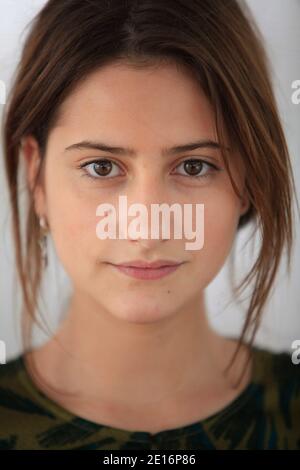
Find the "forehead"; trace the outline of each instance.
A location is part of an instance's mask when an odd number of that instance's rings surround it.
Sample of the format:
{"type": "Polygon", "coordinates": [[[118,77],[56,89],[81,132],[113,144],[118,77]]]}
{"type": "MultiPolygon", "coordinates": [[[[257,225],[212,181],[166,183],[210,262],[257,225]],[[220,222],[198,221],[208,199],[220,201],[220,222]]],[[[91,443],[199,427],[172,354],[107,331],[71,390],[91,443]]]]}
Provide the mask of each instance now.
{"type": "Polygon", "coordinates": [[[62,105],[60,111],[60,116],[57,126],[80,129],[89,129],[89,132],[103,132],[113,138],[118,135],[120,140],[122,135],[130,138],[130,133],[136,139],[138,134],[143,139],[149,137],[164,135],[164,139],[168,139],[168,132],[174,141],[174,133],[177,134],[176,142],[184,139],[204,136],[208,138],[216,137],[213,111],[209,102],[192,72],[187,68],[171,63],[137,68],[129,64],[116,62],[105,66],[87,76],[67,98],[62,105]]]}

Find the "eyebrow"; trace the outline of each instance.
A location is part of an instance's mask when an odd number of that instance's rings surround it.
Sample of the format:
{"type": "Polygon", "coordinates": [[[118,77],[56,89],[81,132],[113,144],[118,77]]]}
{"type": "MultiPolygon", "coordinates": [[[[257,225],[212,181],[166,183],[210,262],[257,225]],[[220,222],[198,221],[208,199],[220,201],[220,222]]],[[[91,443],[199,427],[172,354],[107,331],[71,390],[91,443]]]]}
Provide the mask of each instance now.
{"type": "MultiPolygon", "coordinates": [[[[121,155],[136,156],[136,151],[132,148],[127,148],[116,146],[112,146],[102,142],[96,141],[85,140],[66,147],[65,151],[75,150],[90,149],[108,152],[112,154],[121,155]]],[[[169,148],[165,148],[161,151],[163,156],[174,155],[178,154],[178,153],[190,151],[203,148],[217,149],[221,149],[222,147],[219,143],[210,139],[201,139],[196,141],[185,144],[174,146],[169,148]]],[[[227,147],[228,151],[230,149],[227,147]]]]}

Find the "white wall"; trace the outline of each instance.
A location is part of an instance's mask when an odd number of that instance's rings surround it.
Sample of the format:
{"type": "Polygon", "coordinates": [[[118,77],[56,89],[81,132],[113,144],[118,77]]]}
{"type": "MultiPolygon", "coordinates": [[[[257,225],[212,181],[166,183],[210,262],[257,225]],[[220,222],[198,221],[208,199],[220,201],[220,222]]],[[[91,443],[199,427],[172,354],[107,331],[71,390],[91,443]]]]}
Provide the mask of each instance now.
{"type": "MultiPolygon", "coordinates": [[[[300,0],[247,0],[264,35],[268,51],[272,62],[274,86],[291,153],[298,193],[300,200],[300,135],[299,131],[300,115],[300,105],[292,104],[291,97],[292,92],[291,83],[300,77],[300,0]]],[[[297,237],[293,260],[292,272],[289,280],[286,276],[283,263],[274,291],[266,309],[260,330],[257,335],[255,343],[276,350],[284,349],[290,350],[292,340],[300,338],[300,291],[299,287],[300,267],[299,218],[297,221],[297,237]]],[[[3,170],[2,158],[0,164],[0,185],[1,189],[0,208],[0,240],[1,252],[0,275],[0,340],[6,341],[7,358],[17,355],[21,350],[18,310],[19,300],[19,289],[14,279],[13,262],[13,251],[9,226],[10,216],[3,170]]],[[[21,47],[29,22],[46,0],[0,0],[0,78],[9,89],[13,72],[19,57],[21,47]]],[[[208,305],[209,317],[214,327],[226,335],[238,335],[246,305],[245,301],[240,305],[231,301],[228,280],[228,266],[227,263],[208,289],[208,305]]],[[[55,252],[52,251],[50,262],[51,266],[45,298],[45,314],[50,324],[54,329],[69,292],[69,282],[62,268],[55,263],[55,252]]],[[[239,253],[250,232],[244,230],[237,243],[237,280],[253,260],[252,247],[247,248],[244,264],[239,253]]],[[[0,104],[0,119],[4,106],[0,104]]]]}

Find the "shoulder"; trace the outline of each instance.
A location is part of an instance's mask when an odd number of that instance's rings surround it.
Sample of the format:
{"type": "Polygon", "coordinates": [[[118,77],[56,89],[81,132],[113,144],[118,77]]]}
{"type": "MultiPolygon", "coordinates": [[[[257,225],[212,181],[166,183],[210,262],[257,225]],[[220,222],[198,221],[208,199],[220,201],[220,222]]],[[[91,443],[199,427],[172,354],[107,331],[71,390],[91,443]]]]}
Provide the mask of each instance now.
{"type": "Polygon", "coordinates": [[[247,350],[252,353],[252,378],[249,384],[230,409],[230,413],[225,413],[221,421],[226,437],[230,432],[233,436],[235,448],[239,445],[251,449],[300,449],[300,365],[299,358],[295,357],[294,351],[275,351],[256,345],[247,350]]]}
{"type": "Polygon", "coordinates": [[[291,421],[292,417],[297,418],[298,428],[300,431],[300,363],[292,352],[281,352],[279,353],[271,353],[270,364],[270,374],[267,376],[271,382],[275,384],[276,391],[278,395],[278,398],[282,411],[285,411],[285,417],[287,422],[291,421]]]}
{"type": "Polygon", "coordinates": [[[18,387],[18,374],[22,367],[22,354],[5,363],[0,365],[0,406],[1,404],[1,390],[9,388],[12,389],[18,387]]]}
{"type": "Polygon", "coordinates": [[[255,359],[259,376],[262,379],[267,383],[272,383],[283,386],[289,385],[298,388],[300,384],[300,361],[293,352],[281,351],[281,352],[258,348],[254,348],[255,359]]]}
{"type": "Polygon", "coordinates": [[[6,363],[0,365],[0,449],[11,449],[15,448],[17,438],[17,434],[10,426],[15,414],[19,414],[20,403],[22,402],[22,394],[20,389],[20,385],[18,381],[18,374],[21,367],[21,357],[19,356],[10,360],[6,363]]]}
{"type": "Polygon", "coordinates": [[[261,411],[262,426],[264,427],[270,448],[291,449],[300,449],[300,363],[292,352],[283,351],[277,352],[266,350],[257,350],[253,351],[256,355],[256,393],[255,398],[261,411]]]}
{"type": "Polygon", "coordinates": [[[35,432],[48,422],[53,421],[53,417],[46,408],[42,406],[28,381],[23,359],[23,355],[19,355],[5,364],[1,364],[0,369],[0,449],[12,449],[19,448],[20,443],[26,448],[27,443],[31,441],[35,432]]]}
{"type": "Polygon", "coordinates": [[[39,405],[39,397],[40,391],[35,386],[29,378],[28,372],[25,365],[24,355],[22,354],[10,360],[7,363],[0,366],[0,416],[4,409],[17,411],[32,412],[42,411],[42,409],[39,405]]]}

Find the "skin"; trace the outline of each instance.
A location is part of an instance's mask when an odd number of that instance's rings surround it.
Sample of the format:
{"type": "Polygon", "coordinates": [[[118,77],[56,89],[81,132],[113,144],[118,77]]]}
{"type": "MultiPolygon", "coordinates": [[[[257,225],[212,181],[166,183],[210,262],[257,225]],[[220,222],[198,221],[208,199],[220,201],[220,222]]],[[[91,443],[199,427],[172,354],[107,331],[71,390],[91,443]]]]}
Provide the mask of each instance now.
{"type": "MultiPolygon", "coordinates": [[[[124,429],[156,432],[189,424],[213,414],[227,405],[245,388],[251,378],[251,368],[246,374],[238,389],[231,387],[243,368],[246,349],[241,351],[227,377],[223,373],[237,343],[216,333],[207,320],[205,289],[221,270],[232,247],[239,218],[250,207],[246,196],[241,199],[235,194],[218,149],[205,148],[168,156],[161,155],[163,148],[203,139],[217,140],[212,109],[191,72],[170,62],[137,70],[126,63],[116,62],[98,70],[85,79],[62,105],[61,118],[49,135],[43,178],[33,195],[37,214],[46,216],[58,256],[72,282],[73,292],[64,320],[54,336],[40,348],[27,353],[27,358],[35,359],[40,381],[38,386],[54,401],[75,414],[92,421],[124,429]],[[96,236],[96,206],[105,201],[117,207],[119,194],[127,194],[129,205],[135,202],[144,203],[150,210],[150,203],[203,203],[205,208],[204,249],[193,251],[185,250],[186,239],[152,239],[99,240],[96,236]],[[153,260],[167,258],[185,262],[177,271],[159,280],[145,281],[131,278],[117,271],[105,262],[118,263],[135,259],[153,260]],[[135,148],[136,157],[114,155],[98,150],[64,150],[70,145],[87,139],[103,141],[112,145],[135,148]],[[94,180],[84,175],[77,165],[96,159],[113,160],[112,176],[94,180]],[[198,179],[192,179],[181,163],[190,158],[198,158],[216,165],[220,170],[198,179]],[[76,394],[73,398],[54,391],[51,387],[76,394]]],[[[39,147],[31,135],[22,141],[28,181],[31,187],[39,162],[39,147]]],[[[232,153],[231,167],[234,178],[243,194],[245,176],[240,159],[232,153]]],[[[204,166],[199,174],[209,173],[209,167],[204,166]]],[[[89,172],[96,175],[95,168],[90,165],[89,172]]]]}

